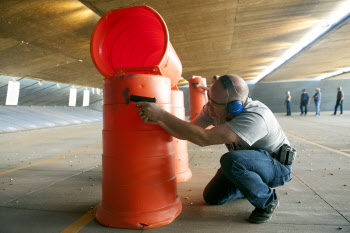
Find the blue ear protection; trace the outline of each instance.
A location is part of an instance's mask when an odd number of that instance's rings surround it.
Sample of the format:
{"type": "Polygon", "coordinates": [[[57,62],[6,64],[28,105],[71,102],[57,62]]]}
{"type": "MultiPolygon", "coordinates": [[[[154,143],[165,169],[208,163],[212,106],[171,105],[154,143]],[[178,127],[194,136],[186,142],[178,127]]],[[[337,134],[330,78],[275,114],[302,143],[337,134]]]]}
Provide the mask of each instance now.
{"type": "MultiPolygon", "coordinates": [[[[234,116],[238,115],[243,109],[243,104],[242,102],[238,100],[234,100],[234,101],[227,103],[227,113],[228,111],[229,115],[234,116]]],[[[234,84],[230,78],[226,75],[224,75],[219,78],[222,82],[224,86],[225,90],[232,89],[230,88],[235,88],[234,85],[234,84]]]]}
{"type": "Polygon", "coordinates": [[[229,103],[228,102],[227,110],[229,114],[229,115],[234,116],[238,115],[243,110],[243,106],[241,101],[235,100],[237,101],[233,101],[229,103]]]}

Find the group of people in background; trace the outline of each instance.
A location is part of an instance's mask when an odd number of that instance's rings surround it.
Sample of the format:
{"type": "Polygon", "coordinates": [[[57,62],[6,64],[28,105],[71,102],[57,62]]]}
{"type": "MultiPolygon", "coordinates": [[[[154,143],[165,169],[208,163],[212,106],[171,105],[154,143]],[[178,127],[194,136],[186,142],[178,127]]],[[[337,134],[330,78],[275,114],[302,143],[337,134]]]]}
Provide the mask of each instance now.
{"type": "MultiPolygon", "coordinates": [[[[305,88],[304,90],[303,88],[302,93],[300,100],[300,108],[301,114],[299,115],[307,115],[308,110],[308,106],[310,103],[310,97],[305,88]]],[[[336,115],[338,107],[340,106],[340,116],[342,116],[343,112],[343,106],[344,94],[342,90],[342,87],[338,87],[337,98],[335,107],[333,115],[336,115]]],[[[320,107],[322,94],[321,93],[321,89],[319,88],[315,88],[316,92],[313,96],[316,108],[316,116],[320,116],[320,107]]],[[[291,114],[291,96],[290,91],[286,91],[286,98],[285,102],[287,110],[287,114],[285,115],[290,116],[291,114]]]]}

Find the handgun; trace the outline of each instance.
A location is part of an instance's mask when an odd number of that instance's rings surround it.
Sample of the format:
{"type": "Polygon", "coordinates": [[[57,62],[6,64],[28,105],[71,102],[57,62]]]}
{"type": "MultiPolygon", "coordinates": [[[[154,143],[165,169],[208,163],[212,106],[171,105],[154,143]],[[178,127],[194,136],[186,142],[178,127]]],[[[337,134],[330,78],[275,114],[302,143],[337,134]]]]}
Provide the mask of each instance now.
{"type": "MultiPolygon", "coordinates": [[[[141,101],[145,102],[149,102],[156,103],[157,99],[156,101],[156,97],[153,98],[141,96],[133,95],[133,93],[130,97],[130,101],[135,102],[141,102],[141,101]]],[[[142,108],[144,106],[136,104],[136,107],[142,108]]]]}

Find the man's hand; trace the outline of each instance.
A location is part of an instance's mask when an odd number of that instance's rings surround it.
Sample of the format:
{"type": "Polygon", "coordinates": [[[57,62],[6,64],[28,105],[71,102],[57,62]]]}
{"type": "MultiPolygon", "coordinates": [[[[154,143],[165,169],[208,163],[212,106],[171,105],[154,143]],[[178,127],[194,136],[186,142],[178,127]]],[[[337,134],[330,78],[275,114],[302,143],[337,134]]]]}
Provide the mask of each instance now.
{"type": "Polygon", "coordinates": [[[139,111],[139,114],[141,118],[145,123],[156,124],[157,124],[158,121],[161,120],[162,115],[165,110],[161,109],[158,104],[154,103],[144,102],[137,102],[137,104],[143,106],[139,111]]]}
{"type": "Polygon", "coordinates": [[[202,88],[202,85],[198,83],[193,83],[193,85],[197,88],[202,88]]]}

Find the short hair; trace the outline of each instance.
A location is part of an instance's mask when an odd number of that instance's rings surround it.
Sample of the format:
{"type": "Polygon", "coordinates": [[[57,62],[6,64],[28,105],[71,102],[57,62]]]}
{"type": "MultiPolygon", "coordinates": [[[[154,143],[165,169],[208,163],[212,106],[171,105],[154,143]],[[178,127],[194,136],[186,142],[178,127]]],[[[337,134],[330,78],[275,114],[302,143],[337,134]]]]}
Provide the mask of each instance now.
{"type": "Polygon", "coordinates": [[[216,82],[218,80],[220,76],[216,75],[214,75],[213,78],[216,82]]]}
{"type": "Polygon", "coordinates": [[[249,89],[247,83],[239,76],[234,74],[230,74],[228,75],[224,75],[218,78],[221,80],[222,77],[226,76],[230,77],[229,78],[233,83],[233,88],[230,90],[229,91],[230,101],[237,100],[239,100],[245,103],[248,97],[249,93],[249,89]]]}
{"type": "Polygon", "coordinates": [[[342,89],[341,85],[340,87],[338,87],[339,90],[343,90],[342,89]]]}

